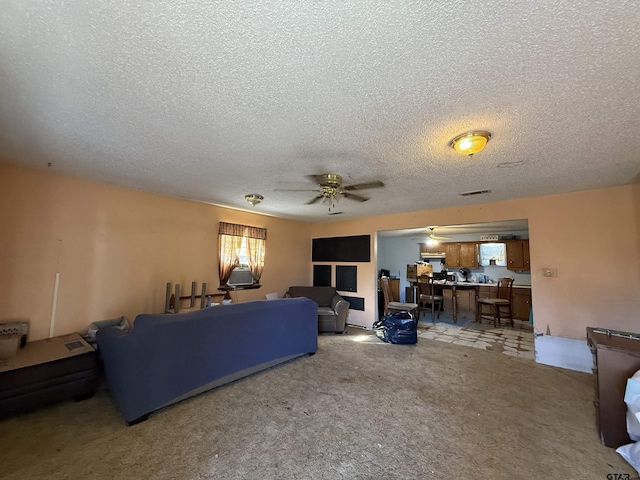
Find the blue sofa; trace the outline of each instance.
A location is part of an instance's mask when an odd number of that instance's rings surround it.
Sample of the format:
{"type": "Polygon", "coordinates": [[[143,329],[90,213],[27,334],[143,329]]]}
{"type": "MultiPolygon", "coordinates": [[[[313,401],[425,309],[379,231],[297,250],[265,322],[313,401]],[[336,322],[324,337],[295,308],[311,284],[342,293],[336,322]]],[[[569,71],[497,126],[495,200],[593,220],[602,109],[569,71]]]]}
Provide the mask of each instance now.
{"type": "Polygon", "coordinates": [[[222,385],[304,354],[314,354],[317,349],[317,304],[306,298],[260,300],[219,306],[178,314],[143,314],[136,317],[132,331],[128,332],[112,327],[98,330],[96,337],[103,363],[108,389],[129,426],[146,420],[151,412],[209,389],[222,385]]]}

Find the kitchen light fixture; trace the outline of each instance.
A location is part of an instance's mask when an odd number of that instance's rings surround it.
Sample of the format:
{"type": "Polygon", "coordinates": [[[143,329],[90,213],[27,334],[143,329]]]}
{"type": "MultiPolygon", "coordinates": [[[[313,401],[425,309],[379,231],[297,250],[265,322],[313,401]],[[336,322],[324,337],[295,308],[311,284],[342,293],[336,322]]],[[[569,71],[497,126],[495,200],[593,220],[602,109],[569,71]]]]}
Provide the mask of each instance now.
{"type": "Polygon", "coordinates": [[[485,146],[491,137],[491,133],[487,131],[479,130],[471,131],[459,135],[452,139],[449,145],[461,154],[470,156],[482,150],[485,146]]]}
{"type": "Polygon", "coordinates": [[[255,194],[249,194],[245,195],[245,200],[254,207],[258,204],[261,203],[264,198],[262,195],[253,193],[255,194]]]}

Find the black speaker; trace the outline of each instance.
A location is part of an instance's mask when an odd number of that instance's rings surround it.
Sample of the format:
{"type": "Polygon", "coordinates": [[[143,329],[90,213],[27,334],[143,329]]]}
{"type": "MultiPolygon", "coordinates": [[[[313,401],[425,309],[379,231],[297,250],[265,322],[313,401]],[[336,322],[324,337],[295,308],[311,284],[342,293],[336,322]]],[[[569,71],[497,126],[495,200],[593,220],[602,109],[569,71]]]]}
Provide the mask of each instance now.
{"type": "Polygon", "coordinates": [[[331,265],[313,265],[313,286],[331,286],[331,265]]]}
{"type": "Polygon", "coordinates": [[[336,266],[336,290],[340,291],[355,292],[357,291],[357,266],[336,266]]]}

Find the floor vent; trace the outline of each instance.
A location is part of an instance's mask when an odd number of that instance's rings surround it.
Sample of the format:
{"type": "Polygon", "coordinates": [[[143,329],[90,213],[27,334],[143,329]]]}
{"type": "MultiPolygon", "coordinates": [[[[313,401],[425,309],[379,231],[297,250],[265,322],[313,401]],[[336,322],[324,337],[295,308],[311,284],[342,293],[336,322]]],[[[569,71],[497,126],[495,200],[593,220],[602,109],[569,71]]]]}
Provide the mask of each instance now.
{"type": "Polygon", "coordinates": [[[491,191],[490,189],[486,189],[484,190],[480,190],[462,193],[461,192],[460,196],[472,196],[484,194],[491,193],[491,191]]]}

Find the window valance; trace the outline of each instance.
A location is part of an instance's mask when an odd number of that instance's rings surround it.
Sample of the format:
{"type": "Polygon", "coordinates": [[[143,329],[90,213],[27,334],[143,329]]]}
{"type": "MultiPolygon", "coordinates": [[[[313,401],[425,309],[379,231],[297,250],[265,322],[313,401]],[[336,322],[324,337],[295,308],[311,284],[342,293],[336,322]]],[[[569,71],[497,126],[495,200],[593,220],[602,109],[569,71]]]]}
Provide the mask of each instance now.
{"type": "Polygon", "coordinates": [[[258,239],[262,240],[266,240],[267,229],[263,228],[229,223],[223,222],[219,222],[219,235],[226,235],[258,239]]]}

